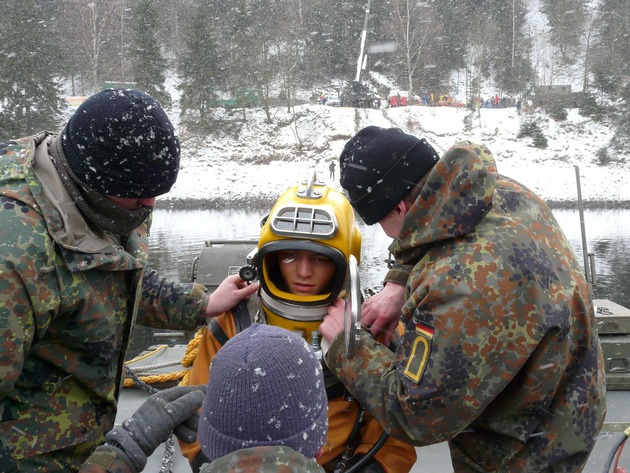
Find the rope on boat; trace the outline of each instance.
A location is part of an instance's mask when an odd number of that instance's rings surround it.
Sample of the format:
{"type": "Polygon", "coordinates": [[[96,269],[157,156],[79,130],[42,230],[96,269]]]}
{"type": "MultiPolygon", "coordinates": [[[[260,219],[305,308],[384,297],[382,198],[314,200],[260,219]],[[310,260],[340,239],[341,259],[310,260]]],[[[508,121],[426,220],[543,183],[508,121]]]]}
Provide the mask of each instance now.
{"type": "Polygon", "coordinates": [[[196,357],[198,349],[205,327],[200,327],[188,344],[184,355],[181,361],[177,361],[133,368],[128,365],[138,362],[166,349],[168,345],[162,345],[156,348],[152,351],[125,362],[125,370],[129,376],[124,381],[123,387],[142,386],[136,381],[139,380],[147,384],[152,384],[163,383],[171,381],[179,381],[179,385],[185,386],[189,384],[190,377],[192,372],[191,368],[196,357]],[[185,369],[175,372],[170,373],[152,374],[146,373],[154,370],[177,365],[182,365],[185,369]]]}
{"type": "MultiPolygon", "coordinates": [[[[201,327],[189,342],[187,346],[186,352],[181,362],[171,362],[139,367],[134,369],[128,366],[131,364],[147,358],[162,350],[166,349],[168,345],[163,345],[150,352],[135,358],[125,363],[125,371],[127,376],[124,382],[124,387],[136,386],[152,395],[160,390],[150,385],[152,383],[159,383],[167,381],[176,380],[181,378],[180,385],[188,385],[192,369],[188,369],[173,373],[142,376],[137,372],[142,371],[148,371],[181,364],[186,368],[191,367],[197,354],[198,348],[205,327],[201,327]]],[[[173,473],[173,457],[175,450],[175,438],[172,434],[165,443],[165,450],[160,471],[160,473],[173,473]]]]}
{"type": "MultiPolygon", "coordinates": [[[[165,451],[162,460],[162,465],[160,469],[160,473],[173,473],[173,462],[172,458],[175,451],[174,435],[172,435],[165,441],[165,451]]],[[[151,394],[158,392],[159,390],[146,383],[141,379],[132,371],[126,366],[125,368],[126,373],[135,384],[143,390],[151,394]]]]}

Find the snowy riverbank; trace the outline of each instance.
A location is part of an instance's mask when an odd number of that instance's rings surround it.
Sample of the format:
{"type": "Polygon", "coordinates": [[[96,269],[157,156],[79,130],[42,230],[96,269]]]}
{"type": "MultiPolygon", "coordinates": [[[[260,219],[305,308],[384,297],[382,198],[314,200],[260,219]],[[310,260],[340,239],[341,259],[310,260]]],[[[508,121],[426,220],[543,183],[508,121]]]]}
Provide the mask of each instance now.
{"type": "Polygon", "coordinates": [[[178,113],[170,113],[178,129],[182,145],[182,166],[178,180],[170,193],[160,198],[160,207],[180,208],[266,206],[273,202],[283,190],[311,174],[313,169],[331,185],[338,187],[338,168],[334,179],[330,178],[328,168],[331,161],[337,161],[344,144],[358,130],[367,125],[395,126],[415,135],[425,137],[441,154],[457,141],[465,139],[485,143],[495,155],[499,172],[516,179],[533,190],[555,207],[577,207],[577,191],[575,166],[579,166],[582,195],[585,207],[630,208],[630,165],[614,155],[606,166],[598,162],[597,151],[606,146],[612,137],[611,126],[579,115],[576,109],[569,110],[567,121],[557,122],[537,112],[519,115],[515,109],[483,109],[478,112],[444,107],[407,107],[370,110],[309,105],[301,105],[290,114],[284,108],[273,110],[273,124],[266,124],[262,110],[248,110],[247,122],[240,121],[240,112],[219,116],[221,127],[208,136],[203,137],[190,133],[177,122],[178,113]],[[544,150],[533,147],[531,138],[516,139],[523,121],[535,121],[548,139],[548,147],[544,150]]]}

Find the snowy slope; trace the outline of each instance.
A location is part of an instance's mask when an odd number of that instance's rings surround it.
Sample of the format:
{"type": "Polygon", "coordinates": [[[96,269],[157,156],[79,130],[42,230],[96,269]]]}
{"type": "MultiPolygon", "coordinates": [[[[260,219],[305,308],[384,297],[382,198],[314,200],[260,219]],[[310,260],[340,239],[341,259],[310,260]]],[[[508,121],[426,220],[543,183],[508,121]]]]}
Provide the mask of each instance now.
{"type": "Polygon", "coordinates": [[[630,204],[629,156],[613,156],[618,162],[602,166],[597,163],[596,153],[599,148],[606,147],[612,136],[612,127],[607,123],[598,123],[579,115],[578,110],[570,110],[566,121],[558,122],[536,111],[519,115],[515,109],[482,109],[478,112],[446,107],[406,107],[372,110],[332,107],[317,105],[301,105],[289,112],[284,108],[273,109],[273,124],[267,124],[262,110],[248,110],[247,122],[242,123],[240,111],[230,115],[223,113],[221,124],[212,134],[203,137],[190,133],[177,122],[178,113],[169,112],[178,128],[182,145],[182,166],[178,180],[171,192],[160,199],[174,205],[197,203],[226,206],[260,202],[270,203],[284,190],[312,173],[313,169],[330,183],[338,186],[338,171],[335,182],[329,182],[328,167],[331,160],[336,161],[346,141],[366,125],[395,126],[428,140],[441,154],[457,141],[466,139],[486,144],[495,155],[499,172],[519,180],[547,200],[561,203],[574,202],[577,196],[575,166],[579,166],[584,201],[615,206],[630,204]],[[544,150],[533,147],[531,138],[516,139],[522,120],[537,122],[548,140],[549,146],[544,150]]]}

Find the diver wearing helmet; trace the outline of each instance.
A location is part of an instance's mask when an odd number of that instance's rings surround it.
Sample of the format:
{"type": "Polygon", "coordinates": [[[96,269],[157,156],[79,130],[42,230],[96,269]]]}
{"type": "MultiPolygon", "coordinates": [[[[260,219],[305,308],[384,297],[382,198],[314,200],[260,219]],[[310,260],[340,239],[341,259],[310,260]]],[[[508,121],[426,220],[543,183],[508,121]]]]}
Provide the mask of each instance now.
{"type": "MultiPolygon", "coordinates": [[[[316,349],[319,338],[318,329],[331,303],[344,292],[349,260],[353,257],[360,262],[361,235],[355,224],[353,209],[345,197],[337,191],[317,182],[314,176],[307,184],[295,186],[282,194],[263,223],[255,255],[252,261],[259,279],[259,292],[248,301],[243,301],[237,307],[210,320],[202,336],[189,383],[193,385],[207,384],[209,374],[208,368],[214,356],[226,341],[255,322],[278,326],[300,334],[316,349]]],[[[374,445],[383,441],[383,430],[376,420],[363,411],[359,403],[351,398],[343,386],[324,366],[324,377],[327,389],[329,430],[322,454],[316,461],[330,473],[343,464],[348,468],[360,461],[374,445]]],[[[400,473],[410,471],[416,460],[415,447],[389,437],[372,459],[355,471],[366,473],[400,473]]],[[[206,461],[198,444],[179,443],[182,451],[189,460],[194,472],[206,461]]]]}

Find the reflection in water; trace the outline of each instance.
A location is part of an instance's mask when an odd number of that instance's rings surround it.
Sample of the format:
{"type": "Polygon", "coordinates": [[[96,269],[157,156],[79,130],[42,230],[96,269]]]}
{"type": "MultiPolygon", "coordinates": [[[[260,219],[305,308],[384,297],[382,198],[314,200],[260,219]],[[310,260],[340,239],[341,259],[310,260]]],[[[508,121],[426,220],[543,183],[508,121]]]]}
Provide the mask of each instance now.
{"type": "MultiPolygon", "coordinates": [[[[585,210],[584,219],[587,251],[595,255],[596,283],[594,293],[596,298],[607,299],[626,307],[630,307],[630,250],[627,243],[630,232],[630,209],[611,210],[585,210]]],[[[558,210],[553,212],[574,248],[581,263],[584,259],[580,220],[578,210],[558,210]]]]}
{"type": "MultiPolygon", "coordinates": [[[[211,210],[155,210],[150,241],[151,248],[150,264],[163,275],[189,282],[192,261],[198,255],[206,240],[236,239],[257,240],[261,221],[266,211],[257,209],[235,209],[211,210]]],[[[598,282],[595,291],[596,298],[606,298],[630,308],[630,252],[627,248],[626,242],[630,233],[630,210],[585,210],[584,219],[588,251],[594,253],[598,282]]],[[[378,286],[386,272],[385,261],[388,255],[387,247],[391,241],[377,225],[369,227],[358,221],[358,225],[363,237],[360,277],[363,285],[367,287],[378,286]]],[[[578,210],[554,210],[556,217],[576,252],[579,262],[583,261],[581,226],[578,210]]]]}
{"type": "MultiPolygon", "coordinates": [[[[206,240],[238,239],[247,240],[257,240],[261,220],[267,211],[258,209],[158,210],[154,212],[150,243],[150,264],[164,276],[182,281],[190,281],[192,262],[203,247],[206,240]]],[[[586,210],[584,216],[588,251],[594,253],[598,282],[595,288],[595,297],[608,299],[630,308],[630,251],[627,247],[626,241],[630,232],[630,210],[586,210]]],[[[379,286],[387,270],[384,262],[388,256],[387,247],[391,241],[377,225],[369,227],[358,221],[358,225],[363,236],[360,277],[363,287],[379,286]]],[[[555,215],[575,250],[580,263],[583,259],[580,218],[577,210],[555,210],[555,215]]],[[[147,343],[146,338],[151,336],[141,327],[133,337],[143,341],[136,341],[128,355],[132,356],[155,341],[147,343]]]]}

